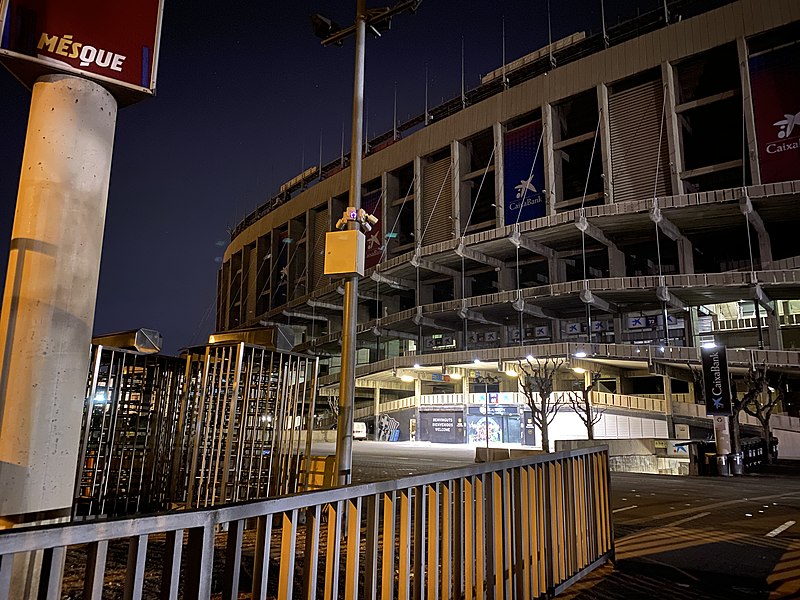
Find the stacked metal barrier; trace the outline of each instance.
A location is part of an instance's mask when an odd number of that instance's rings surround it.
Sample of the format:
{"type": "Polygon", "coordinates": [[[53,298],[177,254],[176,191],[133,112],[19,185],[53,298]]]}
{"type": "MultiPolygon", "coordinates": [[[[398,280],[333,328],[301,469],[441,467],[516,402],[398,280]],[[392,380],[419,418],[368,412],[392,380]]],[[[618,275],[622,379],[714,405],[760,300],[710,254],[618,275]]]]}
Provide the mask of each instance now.
{"type": "Polygon", "coordinates": [[[201,507],[296,492],[300,473],[300,450],[309,442],[316,393],[317,358],[269,350],[262,347],[243,343],[224,343],[190,349],[188,354],[185,387],[178,419],[180,446],[175,457],[175,498],[184,501],[187,507],[201,507]]]}
{"type": "Polygon", "coordinates": [[[301,451],[309,440],[316,393],[317,359],[243,343],[225,343],[193,348],[180,358],[142,353],[97,345],[93,346],[83,421],[79,464],[76,476],[74,512],[77,516],[134,514],[184,506],[202,507],[296,492],[299,483],[301,451]]]}
{"type": "MultiPolygon", "coordinates": [[[[609,488],[608,458],[606,448],[592,448],[498,461],[388,481],[343,487],[259,501],[146,517],[94,522],[51,525],[0,532],[0,576],[10,574],[13,554],[40,551],[47,569],[42,569],[40,588],[43,597],[100,597],[111,578],[124,579],[124,597],[152,597],[197,599],[250,597],[257,598],[467,598],[522,599],[552,598],[595,567],[614,557],[609,488]],[[62,576],[64,558],[78,560],[88,554],[87,565],[67,581],[62,576]],[[244,533],[255,522],[255,535],[244,533]]],[[[8,587],[0,584],[0,600],[8,598],[8,587]]]]}
{"type": "Polygon", "coordinates": [[[165,508],[170,484],[170,463],[174,448],[175,422],[183,380],[184,362],[179,358],[142,353],[97,345],[92,347],[89,377],[85,402],[79,460],[76,481],[74,511],[78,516],[131,514],[165,508]]]}

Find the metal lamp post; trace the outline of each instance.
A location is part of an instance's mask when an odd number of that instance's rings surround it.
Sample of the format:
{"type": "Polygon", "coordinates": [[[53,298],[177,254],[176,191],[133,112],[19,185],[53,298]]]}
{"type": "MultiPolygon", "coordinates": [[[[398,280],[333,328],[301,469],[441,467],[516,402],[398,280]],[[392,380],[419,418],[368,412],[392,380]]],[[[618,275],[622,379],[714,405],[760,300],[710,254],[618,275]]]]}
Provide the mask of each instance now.
{"type": "MultiPolygon", "coordinates": [[[[422,0],[406,0],[391,7],[367,10],[365,0],[356,0],[356,22],[349,27],[342,29],[336,23],[319,15],[312,15],[312,25],[325,46],[333,44],[341,45],[342,41],[351,34],[355,35],[355,61],[353,95],[349,198],[351,208],[357,216],[361,207],[361,187],[364,84],[365,34],[368,27],[376,35],[387,29],[392,16],[406,10],[415,11],[422,0]]],[[[352,437],[355,384],[357,311],[358,305],[358,275],[345,277],[342,337],[342,348],[337,429],[336,460],[338,485],[348,485],[352,480],[352,437]]],[[[360,224],[356,217],[347,220],[347,229],[359,230],[360,224]]]]}

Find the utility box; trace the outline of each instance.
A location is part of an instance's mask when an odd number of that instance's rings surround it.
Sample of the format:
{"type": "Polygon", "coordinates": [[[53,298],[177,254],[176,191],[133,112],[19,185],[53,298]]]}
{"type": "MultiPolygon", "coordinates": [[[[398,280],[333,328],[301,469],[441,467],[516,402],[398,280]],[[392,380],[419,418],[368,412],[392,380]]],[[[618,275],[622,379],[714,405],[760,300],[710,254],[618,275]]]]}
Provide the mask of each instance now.
{"type": "Polygon", "coordinates": [[[324,268],[324,275],[347,276],[352,276],[356,275],[363,276],[365,260],[365,236],[361,231],[353,230],[326,232],[324,268]]]}

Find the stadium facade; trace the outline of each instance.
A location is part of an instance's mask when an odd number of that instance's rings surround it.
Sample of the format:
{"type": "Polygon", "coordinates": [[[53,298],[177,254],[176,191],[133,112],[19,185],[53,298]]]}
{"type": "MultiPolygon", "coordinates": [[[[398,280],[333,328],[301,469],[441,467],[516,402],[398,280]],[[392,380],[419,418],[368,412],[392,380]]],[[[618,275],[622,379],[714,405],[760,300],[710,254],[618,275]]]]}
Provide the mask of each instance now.
{"type": "MultiPolygon", "coordinates": [[[[359,287],[357,417],[375,424],[375,436],[460,442],[480,440],[479,424],[491,416],[493,440],[537,443],[514,370],[522,357],[565,359],[555,389],[567,393],[593,385],[594,401],[607,407],[597,435],[675,436],[702,425],[705,412],[695,401],[698,347],[711,342],[727,346],[734,373],[762,361],[789,374],[783,409],[791,414],[800,342],[800,242],[800,5],[793,0],[681,1],[589,37],[581,31],[485,75],[480,86],[399,126],[365,145],[362,206],[380,221],[367,235],[366,270],[359,287]]],[[[234,229],[218,278],[217,331],[223,332],[273,326],[300,351],[321,357],[323,394],[337,394],[343,301],[341,282],[324,276],[324,239],[348,205],[347,157],[300,173],[234,229]]]]}

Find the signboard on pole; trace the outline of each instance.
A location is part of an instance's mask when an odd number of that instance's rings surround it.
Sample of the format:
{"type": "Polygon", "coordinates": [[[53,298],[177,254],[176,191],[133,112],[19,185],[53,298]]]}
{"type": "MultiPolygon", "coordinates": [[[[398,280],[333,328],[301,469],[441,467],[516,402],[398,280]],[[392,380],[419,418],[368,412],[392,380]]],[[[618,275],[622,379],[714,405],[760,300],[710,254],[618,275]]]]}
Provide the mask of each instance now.
{"type": "Polygon", "coordinates": [[[705,391],[706,411],[708,415],[730,415],[732,411],[731,393],[727,362],[726,347],[717,346],[712,348],[702,348],[701,352],[705,391]]]}
{"type": "Polygon", "coordinates": [[[0,0],[0,59],[17,78],[30,88],[40,76],[55,73],[67,73],[92,79],[108,88],[124,102],[130,102],[155,92],[157,63],[163,4],[163,0],[0,0]]]}

